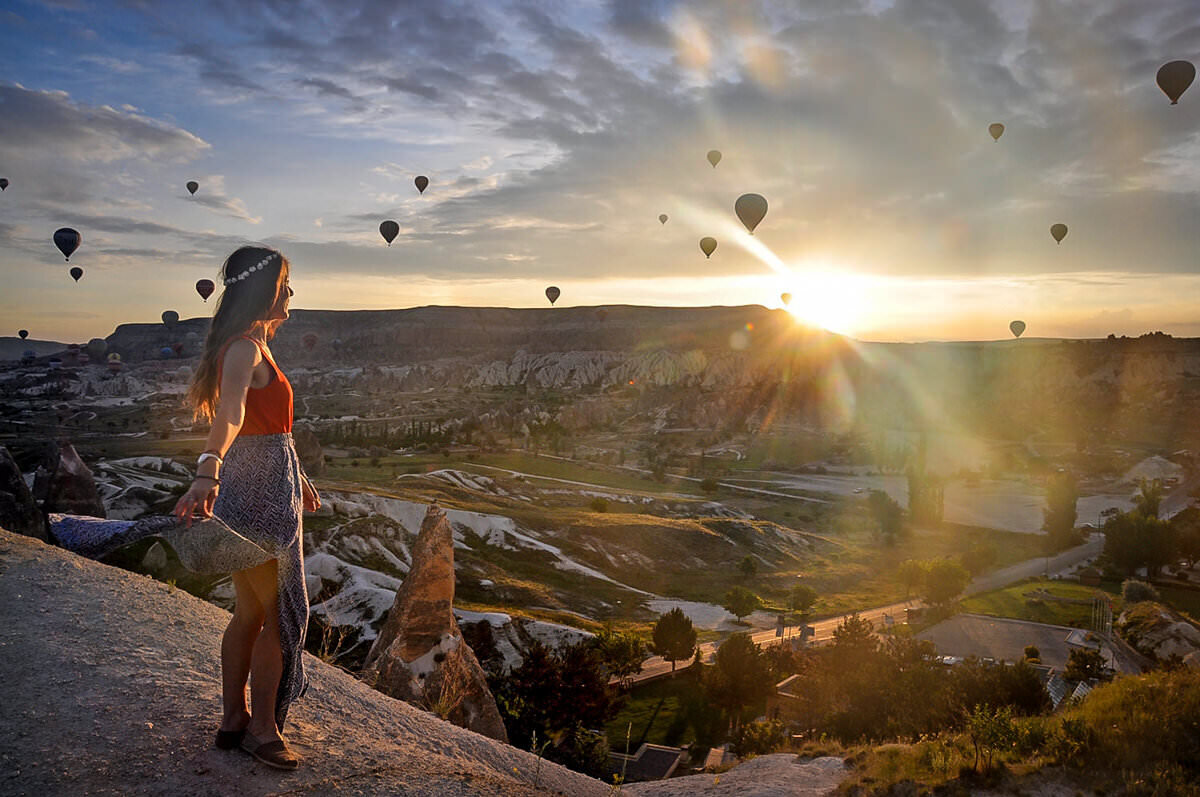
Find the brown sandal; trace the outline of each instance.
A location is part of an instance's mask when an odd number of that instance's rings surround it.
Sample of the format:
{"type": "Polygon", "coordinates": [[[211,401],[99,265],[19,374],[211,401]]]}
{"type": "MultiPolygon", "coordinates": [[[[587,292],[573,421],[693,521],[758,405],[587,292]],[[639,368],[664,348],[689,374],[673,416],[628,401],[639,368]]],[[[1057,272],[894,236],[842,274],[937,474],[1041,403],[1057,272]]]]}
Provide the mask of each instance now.
{"type": "Polygon", "coordinates": [[[298,769],[300,759],[287,748],[286,744],[281,738],[263,742],[246,732],[241,742],[241,748],[262,763],[277,769],[290,771],[298,769]]]}

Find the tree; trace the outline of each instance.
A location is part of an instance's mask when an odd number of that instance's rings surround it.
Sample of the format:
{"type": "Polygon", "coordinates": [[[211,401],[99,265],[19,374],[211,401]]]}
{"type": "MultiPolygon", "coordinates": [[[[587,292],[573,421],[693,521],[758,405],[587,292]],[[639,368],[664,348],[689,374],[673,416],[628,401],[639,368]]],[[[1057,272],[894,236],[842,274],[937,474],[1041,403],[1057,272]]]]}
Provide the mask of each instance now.
{"type": "Polygon", "coordinates": [[[761,607],[762,602],[758,595],[743,587],[735,586],[726,593],[722,607],[737,617],[738,623],[742,622],[742,618],[761,607]]]}
{"type": "Polygon", "coordinates": [[[1102,655],[1098,650],[1087,648],[1077,648],[1071,650],[1066,668],[1064,672],[1064,679],[1076,681],[1094,679],[1106,679],[1105,663],[1102,655]]]}
{"type": "Polygon", "coordinates": [[[902,527],[903,511],[899,504],[884,491],[873,489],[868,494],[867,503],[872,515],[879,527],[879,532],[886,545],[893,545],[902,527]]]}
{"type": "Polygon", "coordinates": [[[1131,512],[1118,513],[1108,518],[1103,527],[1105,538],[1104,554],[1114,566],[1129,576],[1134,575],[1139,567],[1147,566],[1149,575],[1152,579],[1162,567],[1173,559],[1177,548],[1173,525],[1154,516],[1145,515],[1135,508],[1131,512]]]}
{"type": "Polygon", "coordinates": [[[641,671],[643,663],[647,655],[647,647],[643,639],[635,634],[615,631],[610,627],[606,627],[590,641],[599,653],[602,662],[610,674],[620,679],[624,682],[641,671]]]}
{"type": "Polygon", "coordinates": [[[1200,560],[1200,508],[1191,506],[1174,515],[1169,522],[1173,530],[1179,556],[1191,566],[1200,560]]]}
{"type": "Polygon", "coordinates": [[[904,587],[906,601],[913,589],[923,584],[926,570],[926,563],[912,559],[908,559],[901,562],[898,568],[897,575],[904,587]]]}
{"type": "Polygon", "coordinates": [[[836,658],[853,661],[869,653],[875,653],[879,647],[879,642],[869,621],[854,613],[848,617],[833,630],[833,647],[835,652],[839,654],[836,658]]]}
{"type": "Polygon", "coordinates": [[[690,658],[696,650],[697,633],[692,622],[680,608],[676,607],[661,616],[655,625],[652,634],[653,639],[652,648],[654,653],[670,661],[672,666],[672,674],[674,674],[677,661],[690,658]]]}
{"type": "Polygon", "coordinates": [[[947,604],[959,595],[970,582],[970,574],[960,563],[947,559],[938,559],[929,564],[924,581],[924,598],[934,605],[941,606],[947,604]]]}
{"type": "Polygon", "coordinates": [[[1061,471],[1048,479],[1043,528],[1047,533],[1050,552],[1057,552],[1078,544],[1079,536],[1075,529],[1077,517],[1078,486],[1074,475],[1066,471],[1061,471]]]}
{"type": "Polygon", "coordinates": [[[975,751],[974,767],[977,772],[982,759],[985,763],[985,770],[991,770],[995,753],[1011,746],[1016,739],[1016,728],[1012,719],[1012,711],[1008,705],[994,709],[985,705],[975,707],[967,719],[967,730],[975,751]]]}
{"type": "Polygon", "coordinates": [[[1161,480],[1157,479],[1148,480],[1143,478],[1138,481],[1139,491],[1134,497],[1135,509],[1146,517],[1157,517],[1163,496],[1164,490],[1161,480]]]}
{"type": "Polygon", "coordinates": [[[767,666],[759,649],[747,633],[736,633],[723,642],[717,650],[715,657],[715,665],[707,674],[706,690],[712,702],[725,710],[733,726],[740,726],[740,712],[747,706],[766,697],[772,689],[767,666]]]}
{"type": "Polygon", "coordinates": [[[817,592],[810,586],[803,584],[798,584],[793,587],[789,595],[789,608],[793,611],[800,615],[802,620],[806,620],[814,605],[818,597],[817,592]]]}
{"type": "Polygon", "coordinates": [[[1024,660],[1031,662],[1040,662],[1040,652],[1039,648],[1032,644],[1026,646],[1024,649],[1024,660]]]}
{"type": "MultiPolygon", "coordinates": [[[[915,524],[936,526],[941,523],[944,513],[944,485],[941,479],[924,471],[923,463],[911,466],[906,471],[908,490],[909,514],[911,521],[915,524]]],[[[919,460],[924,460],[922,455],[919,460]]]]}
{"type": "Polygon", "coordinates": [[[743,578],[748,579],[752,578],[757,574],[758,570],[757,564],[752,556],[746,555],[739,564],[739,570],[743,578]]]}

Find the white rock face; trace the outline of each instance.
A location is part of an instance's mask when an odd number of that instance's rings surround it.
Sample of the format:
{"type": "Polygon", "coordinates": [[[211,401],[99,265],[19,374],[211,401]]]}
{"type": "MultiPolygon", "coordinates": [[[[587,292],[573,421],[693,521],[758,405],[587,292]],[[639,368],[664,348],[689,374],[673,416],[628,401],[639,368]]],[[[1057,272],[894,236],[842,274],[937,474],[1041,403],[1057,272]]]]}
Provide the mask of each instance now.
{"type": "Polygon", "coordinates": [[[823,757],[808,761],[788,752],[755,757],[719,775],[707,774],[684,776],[667,780],[628,784],[622,787],[623,792],[641,797],[725,797],[816,797],[830,793],[846,775],[846,769],[842,759],[835,757],[823,757]]]}

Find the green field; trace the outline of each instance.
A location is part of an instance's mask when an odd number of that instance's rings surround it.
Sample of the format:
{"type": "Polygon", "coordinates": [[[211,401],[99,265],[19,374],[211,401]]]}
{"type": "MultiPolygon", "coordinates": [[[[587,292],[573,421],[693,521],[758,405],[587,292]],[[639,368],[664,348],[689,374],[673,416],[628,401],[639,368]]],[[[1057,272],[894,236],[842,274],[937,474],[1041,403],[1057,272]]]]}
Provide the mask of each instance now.
{"type": "Polygon", "coordinates": [[[1091,604],[1063,603],[1027,596],[1036,591],[1043,591],[1057,597],[1081,600],[1089,600],[1100,593],[1112,599],[1114,617],[1121,612],[1120,584],[1116,582],[1103,582],[1100,588],[1087,587],[1076,583],[1058,581],[1034,580],[964,599],[960,604],[961,611],[1063,626],[1088,627],[1091,619],[1091,604]]]}

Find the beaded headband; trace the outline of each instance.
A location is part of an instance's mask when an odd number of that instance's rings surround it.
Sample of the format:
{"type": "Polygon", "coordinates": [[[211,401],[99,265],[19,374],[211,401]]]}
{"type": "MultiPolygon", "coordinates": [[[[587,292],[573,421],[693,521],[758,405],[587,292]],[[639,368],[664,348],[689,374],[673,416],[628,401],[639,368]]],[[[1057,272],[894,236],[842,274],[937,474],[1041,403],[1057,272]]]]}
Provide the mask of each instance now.
{"type": "Polygon", "coordinates": [[[235,283],[243,280],[249,277],[253,273],[261,270],[274,258],[280,253],[272,252],[265,257],[253,266],[250,267],[237,276],[232,278],[225,279],[222,284],[227,287],[235,283]]]}

